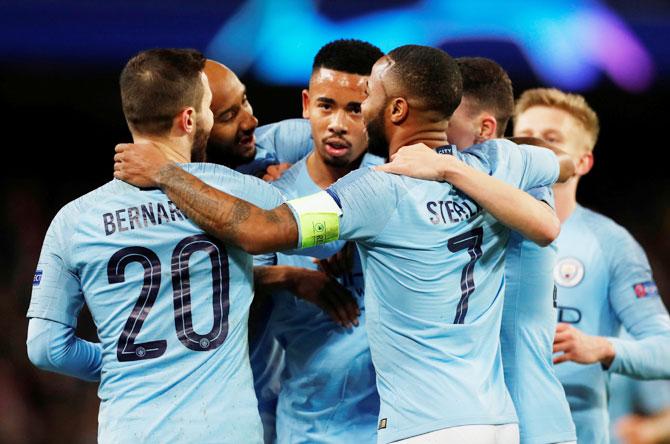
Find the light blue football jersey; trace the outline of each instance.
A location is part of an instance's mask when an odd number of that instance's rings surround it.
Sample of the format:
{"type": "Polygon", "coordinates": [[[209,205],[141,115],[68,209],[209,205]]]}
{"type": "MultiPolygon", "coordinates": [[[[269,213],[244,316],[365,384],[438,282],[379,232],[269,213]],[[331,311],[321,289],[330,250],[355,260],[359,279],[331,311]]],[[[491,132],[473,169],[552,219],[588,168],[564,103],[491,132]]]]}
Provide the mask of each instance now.
{"type": "Polygon", "coordinates": [[[255,131],[256,143],[256,153],[254,159],[250,162],[239,166],[235,169],[242,173],[257,176],[263,174],[270,165],[287,162],[293,164],[311,152],[313,143],[311,136],[311,129],[308,119],[287,119],[282,121],[262,126],[255,131]]]}
{"type": "MultiPolygon", "coordinates": [[[[283,372],[285,367],[284,350],[277,341],[268,324],[266,329],[261,332],[258,339],[250,344],[251,363],[254,376],[255,387],[267,442],[272,442],[276,427],[276,411],[283,372]]],[[[276,157],[283,161],[295,164],[295,156],[299,154],[305,156],[312,151],[313,145],[309,120],[303,119],[290,119],[261,127],[257,131],[257,159],[270,159],[266,166],[276,162],[272,156],[268,157],[261,153],[277,153],[276,157]]],[[[331,256],[341,249],[343,243],[333,242],[333,243],[301,251],[301,255],[309,255],[322,259],[331,256]]],[[[294,434],[293,430],[300,430],[304,425],[304,411],[300,411],[302,416],[296,419],[295,425],[291,425],[290,417],[283,415],[283,436],[290,432],[294,434]]],[[[366,152],[361,163],[361,167],[381,164],[385,160],[366,152]]],[[[256,258],[256,265],[275,265],[277,259],[276,255],[261,255],[256,258]]],[[[324,429],[322,424],[304,436],[318,436],[317,431],[324,429]]],[[[319,191],[310,179],[303,185],[314,191],[319,191]]],[[[288,189],[288,177],[280,180],[283,188],[288,189]]],[[[291,194],[297,196],[296,191],[303,189],[299,186],[291,190],[291,194]]],[[[365,415],[359,420],[363,425],[367,419],[365,415]]],[[[295,177],[291,176],[290,183],[294,183],[295,177]]],[[[360,428],[356,427],[351,429],[361,432],[360,428]]],[[[317,439],[328,439],[322,435],[317,439]]],[[[297,170],[293,170],[289,175],[293,175],[297,170]]],[[[310,305],[302,300],[298,302],[310,305]]],[[[284,394],[284,400],[290,395],[284,394]]],[[[379,409],[377,400],[376,411],[379,409]]],[[[340,419],[335,417],[336,423],[340,419]]],[[[310,269],[314,265],[310,263],[310,269]]]]}
{"type": "MultiPolygon", "coordinates": [[[[556,261],[556,248],[554,244],[544,248],[525,238],[519,232],[511,232],[506,255],[505,276],[506,283],[501,330],[501,346],[505,380],[519,419],[521,444],[541,444],[572,441],[576,439],[575,428],[563,388],[554,371],[552,347],[556,324],[555,291],[552,272],[556,261]]],[[[550,186],[528,190],[536,199],[546,202],[553,208],[554,204],[553,195],[550,186]]]]}
{"type": "MultiPolygon", "coordinates": [[[[28,316],[53,320],[74,327],[80,310],[85,302],[91,312],[103,350],[102,374],[98,394],[101,400],[99,416],[99,441],[103,443],[168,442],[262,443],[262,432],[248,357],[247,320],[253,292],[252,257],[239,249],[226,245],[208,236],[181,213],[159,189],[142,190],[120,181],[114,180],[65,206],[54,219],[47,233],[39,263],[28,316]]],[[[213,186],[268,209],[282,204],[281,194],[262,181],[213,164],[187,164],[183,168],[213,186]]]]}
{"type": "MultiPolygon", "coordinates": [[[[466,196],[447,184],[388,174],[368,169],[362,169],[348,175],[313,199],[323,199],[323,206],[337,204],[342,212],[339,222],[339,238],[357,241],[365,278],[365,303],[368,334],[381,402],[378,427],[378,441],[385,443],[453,426],[476,424],[504,424],[518,421],[504,381],[499,342],[504,282],[504,250],[508,237],[508,230],[466,196]]],[[[558,164],[553,153],[544,149],[521,147],[505,140],[495,140],[470,148],[469,154],[457,153],[454,146],[446,149],[476,167],[524,189],[553,184],[558,176],[558,164]]]]}
{"type": "MultiPolygon", "coordinates": [[[[353,295],[361,310],[358,327],[347,329],[336,325],[322,309],[286,291],[278,292],[273,296],[273,309],[269,325],[272,332],[285,350],[285,368],[282,375],[277,412],[277,442],[281,444],[308,443],[374,443],[376,439],[376,429],[379,410],[379,398],[375,383],[375,377],[365,328],[364,283],[360,260],[356,252],[353,269],[339,280],[353,295]]],[[[288,200],[321,191],[311,178],[307,169],[306,158],[293,165],[279,180],[273,182],[288,200]]],[[[289,255],[278,253],[275,260],[278,265],[287,265],[317,270],[310,256],[289,255]]],[[[342,246],[344,242],[339,241],[319,248],[327,247],[329,255],[342,246]]]]}
{"type": "Polygon", "coordinates": [[[598,444],[609,442],[609,421],[607,409],[609,374],[613,372],[646,379],[670,377],[670,317],[660,298],[646,257],[640,246],[625,229],[606,217],[578,205],[576,209],[564,223],[557,241],[558,257],[554,273],[558,291],[558,321],[570,323],[588,335],[606,336],[614,345],[616,356],[608,371],[599,364],[585,365],[569,362],[556,365],[556,372],[565,389],[577,430],[578,442],[598,444]],[[618,338],[622,324],[635,340],[618,338]]]}
{"type": "MultiPolygon", "coordinates": [[[[250,338],[249,347],[250,361],[254,383],[254,388],[258,402],[258,408],[263,427],[264,443],[270,444],[276,441],[276,414],[278,398],[281,387],[281,374],[285,365],[285,353],[283,348],[272,334],[268,324],[273,304],[271,298],[262,302],[261,308],[252,308],[250,316],[250,338]]],[[[256,259],[255,256],[253,265],[272,265],[256,259]]],[[[275,255],[262,255],[263,258],[275,255]]]]}

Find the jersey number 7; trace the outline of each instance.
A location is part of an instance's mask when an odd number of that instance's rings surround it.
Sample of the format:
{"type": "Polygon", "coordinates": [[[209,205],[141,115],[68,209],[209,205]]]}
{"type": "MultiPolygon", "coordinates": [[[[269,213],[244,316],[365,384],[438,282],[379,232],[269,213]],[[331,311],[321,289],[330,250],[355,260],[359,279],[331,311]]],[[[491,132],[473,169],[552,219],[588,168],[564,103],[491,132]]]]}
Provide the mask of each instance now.
{"type": "Polygon", "coordinates": [[[447,246],[451,252],[455,252],[467,249],[471,260],[465,265],[462,271],[460,284],[461,288],[461,295],[454,321],[455,324],[463,324],[468,310],[468,298],[475,289],[474,274],[474,269],[476,261],[482,256],[482,251],[481,247],[483,239],[483,231],[482,227],[478,227],[449,239],[447,246]]]}

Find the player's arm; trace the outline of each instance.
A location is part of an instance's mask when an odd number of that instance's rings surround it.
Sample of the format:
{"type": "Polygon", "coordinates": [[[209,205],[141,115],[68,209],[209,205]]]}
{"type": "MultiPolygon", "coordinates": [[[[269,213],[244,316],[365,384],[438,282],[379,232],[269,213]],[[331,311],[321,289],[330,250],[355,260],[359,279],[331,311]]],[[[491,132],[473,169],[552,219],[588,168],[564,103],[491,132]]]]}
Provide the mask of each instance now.
{"type": "Polygon", "coordinates": [[[670,409],[666,409],[649,417],[644,417],[637,415],[630,415],[623,418],[617,423],[616,428],[617,434],[622,444],[662,444],[670,441],[670,409]]]}
{"type": "Polygon", "coordinates": [[[554,352],[564,352],[555,358],[555,362],[571,361],[587,364],[599,362],[610,371],[641,379],[653,379],[670,378],[670,368],[667,364],[670,360],[670,317],[659,295],[651,273],[651,269],[643,250],[632,237],[620,227],[613,231],[605,230],[598,232],[604,258],[608,264],[610,281],[608,291],[608,298],[614,310],[632,339],[587,335],[576,328],[565,324],[558,324],[554,346],[554,352]]]}
{"type": "Polygon", "coordinates": [[[100,343],[92,343],[77,337],[73,327],[46,319],[34,318],[29,320],[27,343],[27,348],[29,360],[40,369],[70,376],[89,381],[99,381],[102,363],[102,348],[100,343]]]}
{"type": "Polygon", "coordinates": [[[376,169],[396,174],[406,175],[423,179],[449,182],[471,198],[503,224],[519,232],[525,237],[542,246],[548,245],[557,237],[560,230],[560,222],[551,208],[523,191],[499,179],[493,177],[468,165],[451,155],[442,155],[422,144],[418,144],[402,148],[392,156],[392,162],[375,168],[376,169]]]}
{"type": "Polygon", "coordinates": [[[517,136],[519,137],[511,137],[508,139],[519,145],[529,145],[543,147],[551,150],[556,154],[559,164],[559,174],[557,182],[562,183],[575,175],[576,171],[576,167],[573,159],[565,152],[555,146],[554,145],[539,138],[523,136],[525,137],[517,136]]]}
{"type": "Polygon", "coordinates": [[[670,316],[660,296],[646,255],[641,247],[629,233],[619,226],[619,236],[612,235],[601,239],[601,244],[607,243],[607,253],[611,277],[608,294],[611,305],[632,339],[616,338],[605,338],[613,345],[614,357],[609,367],[610,371],[641,379],[666,379],[670,377],[670,316]]]}
{"type": "MultiPolygon", "coordinates": [[[[356,180],[340,180],[327,192],[323,191],[313,195],[294,200],[270,210],[264,210],[254,205],[211,187],[167,160],[161,151],[149,144],[128,146],[116,146],[114,177],[141,187],[160,186],[177,206],[204,230],[227,243],[237,246],[252,254],[311,247],[339,239],[363,239],[374,236],[389,219],[384,215],[390,215],[395,209],[395,199],[398,193],[393,192],[392,185],[371,170],[365,169],[366,176],[356,180]],[[351,207],[344,211],[345,203],[351,207]]],[[[350,173],[348,177],[359,178],[360,174],[350,173]]]]}
{"type": "Polygon", "coordinates": [[[84,303],[80,282],[76,273],[69,264],[71,231],[72,222],[77,217],[68,206],[63,209],[52,222],[46,234],[35,276],[29,310],[27,315],[30,319],[27,340],[27,352],[32,363],[43,370],[51,371],[91,381],[99,380],[102,361],[102,349],[100,344],[88,342],[76,337],[75,332],[77,318],[84,303]]]}
{"type": "Polygon", "coordinates": [[[270,210],[265,210],[245,201],[213,188],[168,160],[158,148],[149,144],[117,145],[115,159],[115,177],[141,187],[152,187],[159,186],[181,210],[187,214],[191,220],[207,232],[229,244],[235,245],[252,254],[257,254],[295,248],[298,242],[298,230],[296,222],[290,209],[284,204],[270,210]]]}
{"type": "Polygon", "coordinates": [[[315,304],[327,313],[333,321],[344,327],[358,326],[358,318],[360,311],[357,303],[349,291],[336,280],[325,273],[300,267],[281,265],[260,265],[254,267],[254,285],[257,295],[266,296],[276,290],[287,290],[300,298],[315,304]]]}

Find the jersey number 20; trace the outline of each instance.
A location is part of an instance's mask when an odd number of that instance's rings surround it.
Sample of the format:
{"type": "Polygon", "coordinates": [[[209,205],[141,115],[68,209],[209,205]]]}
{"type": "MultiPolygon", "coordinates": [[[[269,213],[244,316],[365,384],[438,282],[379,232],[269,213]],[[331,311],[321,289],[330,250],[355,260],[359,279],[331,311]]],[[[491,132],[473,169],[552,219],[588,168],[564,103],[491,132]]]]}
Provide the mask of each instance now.
{"type": "MultiPolygon", "coordinates": [[[[228,329],[229,297],[229,269],[228,258],[225,247],[216,240],[205,235],[201,234],[188,237],[179,242],[173,251],[171,261],[171,269],[173,292],[173,305],[176,334],[182,344],[193,351],[210,351],[220,346],[227,337],[228,329]],[[205,334],[195,333],[192,324],[189,261],[192,253],[202,250],[209,255],[212,267],[212,295],[213,325],[211,330],[205,334]]],[[[165,353],[168,341],[158,340],[141,343],[134,343],[158,295],[161,283],[161,264],[157,255],[150,249],[138,246],[122,248],[110,258],[107,268],[109,284],[125,282],[125,267],[132,262],[138,262],[144,269],[143,285],[138,299],[129,316],[117,344],[117,359],[122,362],[157,358],[165,353]]]]}

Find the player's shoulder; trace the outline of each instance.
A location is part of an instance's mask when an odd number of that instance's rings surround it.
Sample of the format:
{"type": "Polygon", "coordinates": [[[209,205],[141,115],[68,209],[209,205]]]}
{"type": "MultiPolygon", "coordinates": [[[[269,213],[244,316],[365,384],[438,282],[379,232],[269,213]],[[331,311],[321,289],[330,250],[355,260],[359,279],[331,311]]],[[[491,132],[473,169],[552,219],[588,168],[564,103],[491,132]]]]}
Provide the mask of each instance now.
{"type": "Polygon", "coordinates": [[[436,182],[424,181],[406,176],[397,175],[375,170],[373,167],[364,167],[351,172],[334,183],[328,190],[329,194],[342,202],[346,201],[358,205],[370,206],[397,207],[404,198],[409,195],[411,190],[422,183],[438,183],[436,182]]]}
{"type": "Polygon", "coordinates": [[[491,139],[472,145],[462,152],[463,154],[481,157],[499,156],[504,155],[512,150],[517,149],[518,145],[508,139],[500,138],[495,139],[491,139]]]}
{"type": "Polygon", "coordinates": [[[285,194],[289,194],[289,191],[294,190],[298,184],[299,177],[304,171],[306,167],[306,160],[308,156],[306,156],[291,166],[290,168],[283,172],[280,178],[270,183],[285,194]]]}
{"type": "Polygon", "coordinates": [[[267,186],[266,183],[253,176],[241,173],[225,166],[211,163],[189,163],[180,165],[184,170],[197,177],[207,183],[207,184],[231,193],[238,189],[242,189],[249,184],[252,186],[257,186],[259,182],[267,186]]]}
{"type": "Polygon", "coordinates": [[[287,119],[277,122],[261,126],[255,131],[256,141],[256,148],[262,152],[268,151],[272,152],[276,151],[277,145],[279,143],[295,142],[305,140],[311,140],[311,129],[308,119],[287,119]]]}
{"type": "Polygon", "coordinates": [[[63,206],[56,216],[58,218],[77,218],[82,216],[82,214],[91,209],[104,204],[108,200],[112,199],[120,193],[124,187],[125,183],[119,180],[114,179],[93,190],[81,196],[76,198],[63,206]]]}
{"type": "Polygon", "coordinates": [[[605,254],[611,257],[623,257],[627,255],[636,255],[643,252],[641,246],[627,229],[609,217],[590,209],[578,205],[575,210],[580,218],[583,227],[591,232],[605,254]]]}
{"type": "Polygon", "coordinates": [[[291,132],[297,130],[302,130],[311,131],[309,121],[310,120],[298,118],[292,118],[290,119],[286,119],[276,122],[260,126],[256,130],[257,141],[261,141],[265,138],[271,136],[274,132],[281,131],[291,132]]]}
{"type": "Polygon", "coordinates": [[[266,209],[273,208],[281,204],[283,200],[282,194],[275,188],[257,177],[241,173],[222,165],[207,163],[188,163],[180,166],[188,172],[199,178],[209,185],[234,196],[248,201],[255,205],[259,206],[266,209]]]}
{"type": "Polygon", "coordinates": [[[59,235],[68,238],[75,233],[77,229],[88,213],[92,212],[119,194],[122,190],[124,183],[115,179],[87,193],[72,200],[63,206],[52,219],[49,230],[51,234],[59,233],[59,235]]]}
{"type": "Polygon", "coordinates": [[[627,238],[632,237],[626,229],[611,218],[603,214],[582,206],[578,205],[575,210],[581,219],[584,225],[592,229],[595,236],[604,239],[612,237],[617,238],[627,238]]]}
{"type": "Polygon", "coordinates": [[[373,166],[366,166],[353,171],[338,180],[333,186],[337,188],[342,189],[361,186],[371,188],[381,193],[397,187],[403,187],[407,178],[409,182],[417,180],[406,176],[398,175],[376,170],[373,166]]]}

